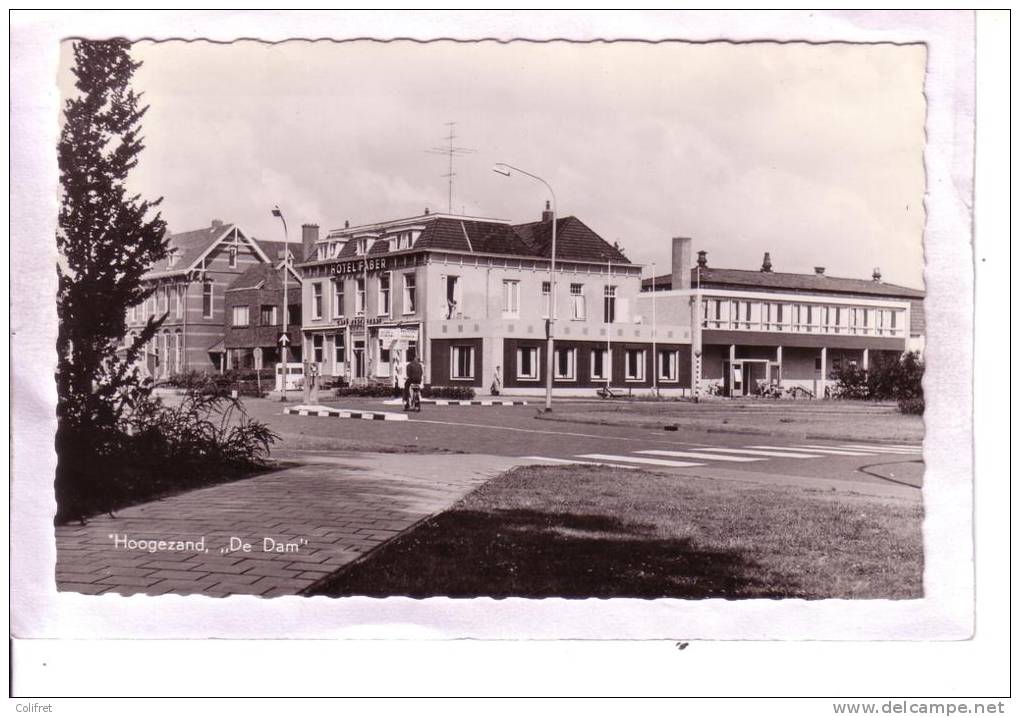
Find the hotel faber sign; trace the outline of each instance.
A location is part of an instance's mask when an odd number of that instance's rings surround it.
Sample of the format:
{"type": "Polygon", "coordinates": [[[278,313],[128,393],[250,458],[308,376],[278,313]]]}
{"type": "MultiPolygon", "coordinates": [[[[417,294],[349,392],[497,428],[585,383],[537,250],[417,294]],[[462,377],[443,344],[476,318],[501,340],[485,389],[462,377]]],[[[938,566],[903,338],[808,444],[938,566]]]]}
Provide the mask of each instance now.
{"type": "MultiPolygon", "coordinates": [[[[339,262],[330,266],[330,274],[335,276],[339,275],[360,274],[366,271],[365,260],[360,260],[339,262]]],[[[387,267],[387,257],[376,257],[367,260],[367,272],[385,270],[387,267]]]]}

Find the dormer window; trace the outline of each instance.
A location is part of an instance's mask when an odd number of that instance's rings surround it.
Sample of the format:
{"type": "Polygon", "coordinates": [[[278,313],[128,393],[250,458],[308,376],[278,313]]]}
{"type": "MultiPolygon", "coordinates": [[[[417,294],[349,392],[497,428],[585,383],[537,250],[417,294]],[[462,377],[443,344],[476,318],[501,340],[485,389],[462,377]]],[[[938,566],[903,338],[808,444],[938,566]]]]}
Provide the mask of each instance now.
{"type": "Polygon", "coordinates": [[[329,247],[325,244],[321,244],[317,247],[316,256],[317,260],[323,260],[328,258],[328,251],[329,247]]]}
{"type": "Polygon", "coordinates": [[[177,249],[170,249],[168,253],[167,260],[167,267],[172,268],[176,265],[179,259],[179,253],[177,249]]]}

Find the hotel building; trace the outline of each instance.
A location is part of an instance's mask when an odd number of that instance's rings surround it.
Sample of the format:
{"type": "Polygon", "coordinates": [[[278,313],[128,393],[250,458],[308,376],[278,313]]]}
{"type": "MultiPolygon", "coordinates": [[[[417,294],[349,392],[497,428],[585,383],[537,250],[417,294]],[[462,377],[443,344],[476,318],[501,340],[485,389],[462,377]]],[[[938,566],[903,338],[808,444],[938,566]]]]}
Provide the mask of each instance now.
{"type": "Polygon", "coordinates": [[[550,277],[553,217],[547,206],[539,221],[514,225],[507,221],[446,214],[432,214],[332,230],[319,239],[317,227],[306,227],[303,239],[306,262],[300,265],[303,283],[303,352],[327,376],[342,376],[353,382],[392,382],[395,365],[417,353],[425,363],[427,384],[488,389],[497,373],[505,394],[540,392],[545,384],[547,320],[554,315],[554,387],[557,395],[589,394],[610,380],[615,387],[647,390],[654,384],[677,391],[690,387],[690,323],[682,316],[677,324],[660,321],[653,341],[651,316],[637,310],[642,270],[575,216],[556,220],[555,273],[550,277]]]}

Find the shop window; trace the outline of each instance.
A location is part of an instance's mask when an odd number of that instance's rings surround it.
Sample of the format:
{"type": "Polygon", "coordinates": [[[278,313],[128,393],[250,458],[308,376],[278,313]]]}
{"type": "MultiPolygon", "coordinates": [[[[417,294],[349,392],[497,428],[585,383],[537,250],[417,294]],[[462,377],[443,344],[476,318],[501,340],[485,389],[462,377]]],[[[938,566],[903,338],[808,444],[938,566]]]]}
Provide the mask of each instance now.
{"type": "Polygon", "coordinates": [[[604,287],[604,323],[611,324],[615,322],[616,316],[616,291],[617,287],[612,285],[608,285],[604,287]]]}
{"type": "Polygon", "coordinates": [[[593,349],[591,352],[591,379],[606,380],[609,375],[609,361],[607,349],[593,349]]]}
{"type": "Polygon", "coordinates": [[[413,314],[416,310],[416,275],[412,273],[403,274],[403,314],[413,314]]]}
{"type": "Polygon", "coordinates": [[[502,299],[502,308],[503,318],[518,318],[520,313],[520,282],[516,280],[504,280],[502,283],[503,288],[502,299]]]}
{"type": "Polygon", "coordinates": [[[451,356],[451,378],[463,380],[474,378],[474,347],[470,346],[455,346],[452,347],[451,356]]]}
{"type": "Polygon", "coordinates": [[[274,326],[278,325],[278,307],[274,305],[261,305],[260,310],[260,325],[265,326],[274,326]]]}
{"type": "Polygon", "coordinates": [[[586,320],[586,310],[585,297],[583,293],[583,284],[577,283],[570,283],[570,289],[571,307],[573,320],[586,320]]]}
{"type": "Polygon", "coordinates": [[[313,361],[316,363],[322,363],[324,359],[324,336],[321,334],[314,334],[312,339],[313,351],[313,361]]]}
{"type": "Polygon", "coordinates": [[[212,318],[213,314],[214,285],[212,281],[208,281],[203,284],[203,318],[212,318]]]}
{"type": "Polygon", "coordinates": [[[344,279],[334,279],[333,284],[334,293],[333,300],[333,314],[334,318],[344,317],[345,313],[344,279]]]}
{"type": "Polygon", "coordinates": [[[346,363],[346,354],[345,333],[337,333],[334,338],[334,360],[337,365],[346,363]]]}
{"type": "Polygon", "coordinates": [[[321,281],[311,284],[312,298],[312,305],[311,307],[312,313],[311,319],[322,319],[323,299],[323,289],[321,281]]]}
{"type": "Polygon", "coordinates": [[[645,374],[645,349],[627,349],[625,353],[625,378],[630,381],[639,381],[644,380],[645,374]]]}
{"type": "Polygon", "coordinates": [[[678,378],[678,356],[676,350],[660,350],[658,353],[658,380],[670,382],[676,382],[678,378]]]}
{"type": "Polygon", "coordinates": [[[576,363],[576,350],[572,348],[555,349],[555,362],[554,369],[555,373],[554,378],[558,380],[574,380],[576,375],[575,369],[576,363]]]}
{"type": "Polygon", "coordinates": [[[517,378],[521,380],[536,380],[539,378],[538,357],[538,347],[522,347],[517,349],[517,378]]]}
{"type": "Polygon", "coordinates": [[[391,312],[390,298],[391,296],[391,276],[389,272],[379,274],[378,281],[379,294],[378,298],[379,304],[378,315],[390,316],[391,312]]]}
{"type": "Polygon", "coordinates": [[[249,306],[234,306],[232,309],[232,325],[235,327],[247,327],[249,324],[249,306]]]}

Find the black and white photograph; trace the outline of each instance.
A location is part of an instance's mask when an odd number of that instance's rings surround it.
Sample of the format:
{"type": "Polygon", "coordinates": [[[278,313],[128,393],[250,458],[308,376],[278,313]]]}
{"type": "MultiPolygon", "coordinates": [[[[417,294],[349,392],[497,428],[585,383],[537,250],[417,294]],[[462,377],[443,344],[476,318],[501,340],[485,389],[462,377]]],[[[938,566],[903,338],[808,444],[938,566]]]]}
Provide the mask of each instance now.
{"type": "MultiPolygon", "coordinates": [[[[970,194],[974,91],[960,92],[974,59],[895,26],[911,16],[857,11],[821,18],[857,28],[863,41],[812,25],[803,37],[706,37],[707,13],[693,13],[698,31],[659,39],[435,33],[428,37],[345,33],[335,22],[310,35],[249,34],[218,24],[219,35],[65,31],[53,49],[49,175],[56,182],[33,240],[51,262],[41,284],[12,279],[12,297],[29,293],[47,314],[47,334],[30,352],[48,399],[31,407],[54,451],[21,478],[33,493],[37,540],[46,541],[48,597],[127,637],[155,610],[154,637],[313,637],[318,624],[363,636],[402,635],[415,625],[436,637],[661,639],[964,639],[973,629],[971,545],[971,220],[964,205],[937,203],[951,177],[970,194]]],[[[974,15],[961,11],[927,16],[927,31],[958,40],[974,15]]],[[[255,21],[296,21],[302,13],[252,13],[255,21]]],[[[15,255],[29,243],[12,233],[15,255]]]]}

